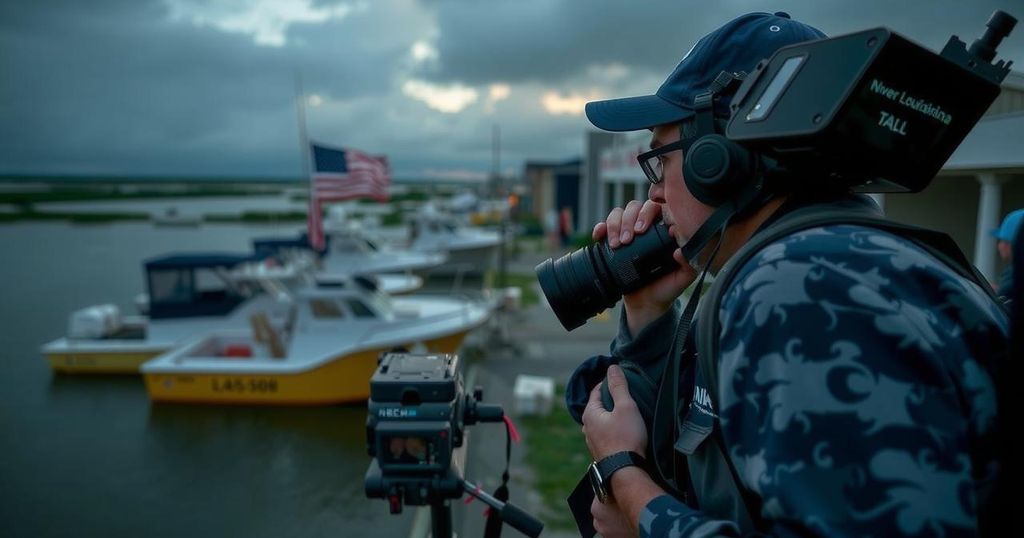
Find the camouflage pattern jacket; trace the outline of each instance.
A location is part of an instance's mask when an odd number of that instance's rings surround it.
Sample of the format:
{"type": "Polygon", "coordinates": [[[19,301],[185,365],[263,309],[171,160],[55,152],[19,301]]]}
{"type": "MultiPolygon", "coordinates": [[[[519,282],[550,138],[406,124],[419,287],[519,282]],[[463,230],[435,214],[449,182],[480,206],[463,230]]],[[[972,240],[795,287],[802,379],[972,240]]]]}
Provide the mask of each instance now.
{"type": "MultiPolygon", "coordinates": [[[[682,406],[681,423],[705,427],[681,430],[691,444],[709,441],[711,426],[720,429],[723,444],[743,484],[760,503],[760,533],[749,522],[700,510],[700,491],[692,507],[666,494],[651,501],[641,515],[640,530],[642,536],[681,537],[768,535],[878,536],[899,535],[959,536],[977,534],[977,509],[985,502],[997,464],[993,456],[995,396],[988,360],[1006,345],[1008,323],[1004,312],[981,290],[907,240],[876,229],[847,225],[809,229],[770,244],[742,268],[722,299],[718,400],[721,410],[712,409],[699,371],[695,376],[692,340],[684,351],[684,394],[693,394],[682,406]]],[[[623,323],[612,347],[612,361],[637,359],[652,365],[651,354],[668,352],[664,328],[672,323],[661,319],[632,339],[623,323]]],[[[677,306],[665,318],[679,316],[677,306]]]]}

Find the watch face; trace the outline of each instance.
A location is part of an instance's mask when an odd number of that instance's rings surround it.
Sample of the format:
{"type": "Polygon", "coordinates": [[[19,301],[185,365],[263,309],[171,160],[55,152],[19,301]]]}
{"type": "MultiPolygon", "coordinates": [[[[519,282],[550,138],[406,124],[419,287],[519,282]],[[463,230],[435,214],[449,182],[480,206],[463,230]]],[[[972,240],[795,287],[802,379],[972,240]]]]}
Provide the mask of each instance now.
{"type": "Polygon", "coordinates": [[[588,467],[588,475],[590,483],[596,498],[603,504],[607,500],[608,495],[603,482],[603,478],[597,468],[597,463],[595,462],[588,467]]]}

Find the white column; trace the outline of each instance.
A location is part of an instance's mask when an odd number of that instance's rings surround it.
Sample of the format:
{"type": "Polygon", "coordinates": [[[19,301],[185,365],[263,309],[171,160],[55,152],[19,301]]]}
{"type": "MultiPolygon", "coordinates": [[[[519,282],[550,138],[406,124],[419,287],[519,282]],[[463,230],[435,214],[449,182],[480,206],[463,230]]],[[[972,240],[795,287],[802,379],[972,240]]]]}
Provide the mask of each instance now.
{"type": "Polygon", "coordinates": [[[613,207],[623,207],[625,203],[624,198],[624,180],[621,178],[616,178],[614,181],[614,197],[615,203],[613,207]]]}
{"type": "Polygon", "coordinates": [[[987,279],[993,282],[996,278],[996,250],[995,246],[996,240],[990,232],[999,225],[1001,201],[1002,182],[993,172],[978,174],[977,179],[980,184],[980,197],[979,201],[974,254],[974,264],[987,279]]]}

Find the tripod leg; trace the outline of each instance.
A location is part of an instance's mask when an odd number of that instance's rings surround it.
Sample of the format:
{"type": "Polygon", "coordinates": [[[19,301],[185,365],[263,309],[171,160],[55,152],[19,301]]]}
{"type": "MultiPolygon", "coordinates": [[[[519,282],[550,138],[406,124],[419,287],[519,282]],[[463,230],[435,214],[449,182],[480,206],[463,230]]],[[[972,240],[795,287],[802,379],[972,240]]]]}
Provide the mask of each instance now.
{"type": "Polygon", "coordinates": [[[448,500],[440,499],[442,500],[435,500],[431,502],[432,534],[432,538],[452,538],[452,521],[451,506],[448,500]]]}

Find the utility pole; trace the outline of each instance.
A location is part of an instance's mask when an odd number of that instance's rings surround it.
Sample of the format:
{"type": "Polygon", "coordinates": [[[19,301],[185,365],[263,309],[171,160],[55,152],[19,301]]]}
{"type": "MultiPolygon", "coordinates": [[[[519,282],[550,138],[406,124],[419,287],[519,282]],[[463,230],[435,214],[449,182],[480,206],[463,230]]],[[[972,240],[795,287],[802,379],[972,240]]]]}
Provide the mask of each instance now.
{"type": "MultiPolygon", "coordinates": [[[[497,190],[498,195],[508,204],[508,195],[505,184],[500,172],[500,125],[494,124],[492,132],[492,151],[493,155],[492,164],[493,169],[492,172],[497,190]]],[[[506,245],[508,210],[503,208],[501,215],[499,230],[500,237],[499,258],[498,287],[504,295],[507,282],[507,249],[506,245]]]]}

